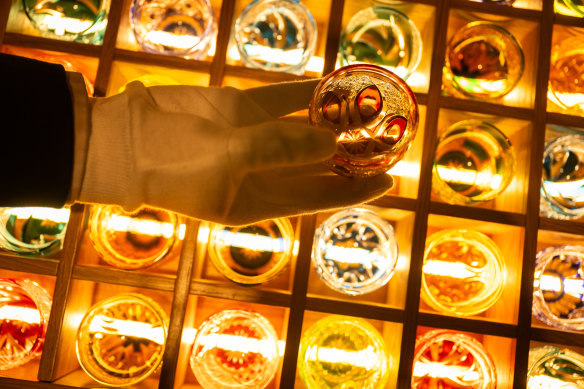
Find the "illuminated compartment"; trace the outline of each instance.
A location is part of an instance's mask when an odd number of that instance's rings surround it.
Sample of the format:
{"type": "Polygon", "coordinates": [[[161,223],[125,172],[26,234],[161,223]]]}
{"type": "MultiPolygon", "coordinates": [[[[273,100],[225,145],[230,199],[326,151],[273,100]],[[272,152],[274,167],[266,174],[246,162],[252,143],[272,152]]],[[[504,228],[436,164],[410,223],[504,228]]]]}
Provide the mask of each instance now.
{"type": "MultiPolygon", "coordinates": [[[[316,24],[316,39],[313,54],[306,64],[305,71],[300,73],[309,76],[318,76],[322,73],[324,62],[324,52],[325,48],[328,24],[328,10],[330,7],[330,1],[322,2],[314,0],[302,0],[301,2],[306,8],[312,16],[316,24]]],[[[234,27],[237,19],[248,5],[253,1],[251,0],[237,0],[235,4],[230,37],[227,52],[226,64],[240,66],[245,66],[238,51],[234,36],[234,27]]],[[[289,32],[285,28],[283,31],[289,32]]],[[[267,33],[263,30],[263,34],[267,33]]],[[[263,56],[258,58],[265,58],[263,56]]]]}
{"type": "Polygon", "coordinates": [[[582,69],[584,65],[584,29],[564,26],[554,26],[552,41],[552,48],[550,62],[550,69],[548,91],[548,101],[547,110],[553,112],[557,112],[574,115],[584,116],[584,91],[582,69]]]}
{"type": "Polygon", "coordinates": [[[87,221],[87,227],[84,231],[77,260],[77,265],[114,270],[120,270],[142,272],[152,274],[175,276],[178,266],[182,244],[185,237],[186,229],[184,218],[172,213],[145,208],[136,213],[127,213],[117,207],[109,206],[98,207],[94,206],[88,214],[87,221]]]}
{"type": "Polygon", "coordinates": [[[136,80],[151,80],[150,86],[161,84],[173,84],[173,82],[178,84],[207,86],[209,81],[209,76],[203,69],[197,71],[182,69],[174,69],[158,65],[144,64],[121,61],[115,61],[112,66],[111,73],[107,90],[107,97],[119,93],[124,86],[131,81],[136,80]]]}
{"type": "MultiPolygon", "coordinates": [[[[458,380],[460,386],[485,389],[492,388],[513,388],[513,363],[515,356],[515,340],[510,338],[451,330],[445,331],[446,336],[442,337],[432,331],[441,331],[434,328],[418,327],[416,348],[420,353],[421,357],[414,362],[413,370],[414,374],[413,383],[417,382],[421,383],[434,373],[438,380],[447,379],[458,380]],[[490,381],[483,381],[479,377],[487,377],[489,373],[495,374],[497,383],[494,387],[490,381]],[[424,353],[424,351],[431,351],[427,347],[431,347],[433,343],[434,347],[442,345],[442,353],[424,353]],[[459,372],[469,370],[473,368],[473,373],[462,377],[459,372]],[[465,380],[477,380],[473,384],[465,386],[465,380]],[[462,341],[457,339],[458,334],[462,335],[462,341]],[[429,342],[423,348],[423,341],[429,342]],[[474,357],[469,357],[470,353],[474,357]],[[457,345],[450,348],[453,344],[457,345]]],[[[411,387],[420,388],[425,386],[413,386],[411,387]]]]}
{"type": "Polygon", "coordinates": [[[511,6],[515,8],[521,8],[537,10],[541,10],[542,4],[542,0],[470,0],[473,1],[495,4],[499,5],[503,7],[507,6],[511,6]]]}
{"type": "Polygon", "coordinates": [[[294,388],[308,389],[325,388],[332,388],[341,382],[352,382],[357,387],[380,388],[394,388],[397,381],[397,369],[399,365],[399,350],[401,346],[401,338],[402,324],[347,316],[336,316],[319,312],[306,311],[302,325],[302,335],[294,388]],[[300,365],[304,365],[305,372],[315,375],[314,379],[323,381],[309,381],[316,383],[306,385],[300,374],[300,365]],[[386,367],[385,375],[379,371],[382,364],[386,367]],[[382,348],[386,356],[384,362],[382,348]],[[314,364],[315,360],[322,362],[314,364]],[[385,385],[381,385],[385,378],[385,385]],[[300,358],[305,361],[300,363],[300,358]],[[331,350],[333,344],[335,349],[331,350]]]}
{"type": "Polygon", "coordinates": [[[55,277],[5,270],[1,270],[0,275],[0,292],[2,299],[0,306],[0,336],[2,340],[0,347],[0,376],[29,381],[36,381],[46,333],[46,327],[50,318],[50,312],[53,292],[55,284],[55,277]]]}
{"type": "Polygon", "coordinates": [[[567,344],[560,344],[549,342],[535,342],[531,341],[530,346],[528,369],[527,389],[544,388],[544,389],[563,388],[577,388],[584,385],[584,348],[567,344]]]}
{"type": "Polygon", "coordinates": [[[203,280],[233,286],[242,285],[254,287],[281,290],[291,290],[296,259],[298,251],[298,233],[300,226],[298,218],[289,218],[279,222],[268,221],[226,230],[224,226],[206,222],[199,230],[198,242],[202,259],[198,263],[193,277],[203,280]],[[269,246],[268,250],[257,250],[264,246],[269,246]],[[228,238],[234,243],[225,243],[228,238]]]}
{"type": "Polygon", "coordinates": [[[65,0],[47,2],[31,0],[13,1],[6,30],[12,32],[35,36],[41,36],[53,39],[101,45],[107,22],[110,5],[110,0],[91,0],[77,5],[75,1],[65,0]]]}
{"type": "Polygon", "coordinates": [[[71,284],[72,296],[67,302],[64,323],[61,329],[58,347],[60,353],[55,361],[56,383],[73,386],[94,386],[99,384],[122,385],[133,382],[137,388],[157,387],[161,369],[154,367],[161,358],[164,348],[173,296],[171,292],[113,284],[81,280],[73,280],[71,284]],[[116,301],[111,301],[109,309],[93,311],[98,306],[106,301],[128,296],[139,295],[138,300],[123,299],[116,301]],[[89,367],[82,368],[77,355],[79,352],[91,367],[91,376],[83,370],[89,367]],[[84,317],[91,311],[96,315],[91,322],[85,322],[84,317]],[[97,354],[88,354],[87,341],[93,339],[91,349],[97,354]],[[78,351],[76,345],[81,340],[86,346],[78,351]],[[78,331],[90,331],[84,335],[79,338],[78,331]],[[85,299],[76,299],[74,295],[84,295],[85,299]],[[103,326],[104,320],[111,323],[103,326]],[[89,323],[93,323],[87,327],[80,327],[89,323]],[[162,324],[167,319],[163,330],[162,324]]]}
{"type": "MultiPolygon", "coordinates": [[[[421,42],[421,56],[418,64],[406,81],[413,91],[419,93],[423,93],[428,91],[429,76],[431,64],[435,19],[435,7],[430,5],[425,4],[397,1],[393,1],[384,5],[405,15],[416,27],[420,34],[421,42]]],[[[346,28],[353,16],[360,11],[361,11],[374,4],[365,3],[354,1],[346,1],[344,7],[342,25],[342,31],[346,28]]],[[[379,51],[387,50],[388,40],[385,44],[378,47],[379,51]]],[[[370,39],[381,38],[377,35],[372,33],[370,39]]],[[[341,66],[340,59],[337,59],[336,66],[337,68],[341,66]]],[[[387,33],[378,35],[387,37],[387,33]]],[[[367,38],[363,39],[367,42],[367,38]]]]}
{"type": "MultiPolygon", "coordinates": [[[[281,357],[284,353],[285,347],[288,312],[288,308],[239,301],[205,297],[190,295],[188,301],[175,376],[175,388],[187,389],[219,387],[217,382],[214,386],[201,386],[191,366],[191,356],[197,332],[205,321],[213,315],[230,310],[242,310],[261,315],[274,329],[278,350],[277,355],[273,355],[272,341],[267,339],[258,345],[254,339],[258,338],[263,330],[244,321],[230,327],[226,321],[221,333],[225,335],[222,339],[217,339],[226,348],[216,347],[203,358],[209,358],[209,366],[219,372],[217,376],[232,379],[240,374],[241,383],[255,378],[259,382],[262,369],[267,369],[268,360],[278,360],[273,378],[265,380],[269,389],[278,388],[280,383],[281,357]]],[[[200,366],[199,375],[204,367],[200,366]]],[[[210,336],[208,342],[213,340],[210,336]]]]}
{"type": "MultiPolygon", "coordinates": [[[[397,239],[398,255],[394,271],[386,284],[364,294],[353,296],[349,296],[334,289],[328,285],[319,277],[312,263],[309,277],[308,292],[309,296],[320,297],[330,300],[333,305],[335,300],[347,300],[354,302],[388,305],[388,306],[398,308],[404,308],[405,302],[405,293],[409,269],[410,265],[411,239],[414,217],[412,212],[394,209],[383,209],[372,207],[368,208],[373,211],[392,226],[397,239]]],[[[317,216],[316,224],[317,230],[321,224],[335,213],[322,213],[317,216]]],[[[357,233],[361,232],[360,228],[357,233]]]]}
{"type": "MultiPolygon", "coordinates": [[[[533,135],[532,124],[527,121],[509,118],[480,115],[468,112],[447,110],[441,110],[438,125],[438,137],[454,125],[465,120],[474,120],[483,121],[497,128],[508,140],[512,147],[515,158],[513,177],[504,191],[491,200],[471,204],[471,206],[520,213],[524,213],[526,208],[529,167],[528,161],[532,158],[529,145],[530,139],[533,135]]],[[[472,168],[464,171],[459,175],[460,169],[455,160],[451,165],[446,167],[452,168],[453,182],[462,181],[460,184],[471,186],[477,186],[477,190],[471,191],[463,186],[461,193],[484,193],[493,187],[481,188],[480,168],[484,163],[486,157],[480,148],[463,144],[462,146],[452,147],[455,151],[463,152],[465,157],[471,162],[474,158],[477,162],[472,168]]],[[[504,178],[497,178],[485,180],[493,184],[504,178]]],[[[440,197],[433,193],[432,200],[444,202],[440,197]]],[[[496,149],[487,142],[484,150],[491,150],[496,149]]],[[[496,166],[503,174],[502,162],[497,162],[496,166]]],[[[485,168],[486,173],[490,171],[485,168]]]]}
{"type": "Polygon", "coordinates": [[[540,230],[538,236],[537,249],[540,266],[536,266],[534,277],[534,288],[532,326],[548,328],[563,331],[572,331],[579,332],[584,328],[578,313],[584,304],[584,294],[579,267],[584,261],[584,247],[582,247],[582,236],[580,235],[540,230]]]}
{"type": "MultiPolygon", "coordinates": [[[[449,301],[447,297],[471,300],[479,295],[486,282],[503,282],[501,295],[489,308],[479,313],[475,313],[473,307],[465,307],[458,313],[447,311],[445,305],[443,310],[438,311],[429,306],[422,298],[420,302],[420,311],[452,316],[464,316],[467,311],[472,314],[471,319],[480,319],[502,323],[517,323],[517,318],[519,306],[519,297],[516,290],[516,285],[520,280],[522,268],[522,256],[524,231],[520,227],[435,215],[429,215],[427,239],[433,234],[452,229],[474,231],[478,232],[486,236],[499,250],[501,255],[503,275],[498,276],[504,279],[485,279],[479,263],[477,268],[471,265],[465,265],[462,273],[458,272],[464,267],[460,265],[454,265],[451,272],[443,270],[450,264],[432,263],[422,270],[433,278],[426,277],[429,286],[438,285],[440,301],[449,301]],[[482,286],[476,284],[476,277],[460,278],[468,272],[476,272],[482,286]],[[467,284],[463,290],[459,286],[452,277],[466,280],[467,284]],[[437,276],[443,273],[450,273],[437,281],[431,282],[437,276]],[[453,274],[462,274],[457,277],[453,274]]],[[[464,254],[457,254],[456,249],[472,253],[471,249],[457,248],[449,248],[443,255],[453,258],[467,260],[468,256],[464,254]]],[[[480,247],[486,243],[480,243],[477,247],[485,256],[482,260],[486,264],[489,260],[486,254],[488,251],[480,247]]],[[[487,273],[495,277],[496,272],[491,269],[487,273]]],[[[456,310],[456,303],[448,309],[456,310]]],[[[482,257],[477,252],[477,259],[482,257]]],[[[435,256],[431,256],[432,260],[436,261],[435,256]]],[[[455,261],[451,263],[464,263],[455,261]]]]}
{"type": "MultiPolygon", "coordinates": [[[[466,13],[459,11],[450,11],[447,36],[449,41],[455,34],[470,22],[479,21],[485,21],[503,28],[514,37],[521,48],[524,59],[524,67],[522,75],[517,84],[504,96],[493,98],[466,97],[462,95],[457,97],[467,99],[478,99],[507,106],[513,106],[531,108],[534,102],[535,94],[535,82],[537,75],[537,48],[536,43],[540,37],[537,23],[524,20],[515,20],[507,17],[484,14],[478,12],[466,13]]],[[[477,61],[474,72],[470,62],[468,66],[468,74],[475,75],[484,71],[486,64],[481,65],[479,61],[484,59],[485,54],[476,58],[477,53],[473,52],[470,46],[467,60],[477,61]]],[[[514,62],[510,62],[492,74],[495,79],[505,80],[504,74],[511,72],[510,68],[519,66],[520,62],[518,58],[514,62]]],[[[499,91],[496,84],[488,86],[494,90],[499,91]]],[[[486,67],[488,72],[492,67],[486,67]]],[[[491,53],[495,56],[495,50],[491,53]]],[[[445,85],[443,80],[443,90],[445,85]]]]}
{"type": "MultiPolygon", "coordinates": [[[[121,49],[135,51],[143,51],[132,29],[131,16],[131,9],[133,0],[124,0],[124,6],[122,10],[122,16],[120,21],[119,32],[117,37],[116,46],[121,49]]],[[[190,46],[194,43],[190,41],[185,44],[184,37],[170,36],[165,36],[162,33],[158,40],[163,44],[165,39],[169,39],[175,43],[178,47],[187,45],[190,46]]],[[[210,61],[215,53],[216,39],[214,36],[210,41],[210,47],[206,54],[201,51],[201,57],[196,58],[201,61],[210,61]]],[[[221,22],[219,19],[221,4],[220,0],[209,1],[217,24],[221,22]]],[[[180,57],[191,55],[188,53],[182,53],[177,49],[176,56],[180,57]]],[[[183,1],[186,7],[194,7],[194,4],[187,5],[188,1],[180,0],[183,1]]],[[[202,31],[197,31],[197,35],[202,35],[202,31]]],[[[180,25],[176,32],[180,33],[180,25]]],[[[204,2],[201,2],[201,8],[203,5],[204,2]]],[[[169,52],[168,55],[174,55],[169,52]]],[[[158,54],[164,54],[161,52],[158,54]]]]}

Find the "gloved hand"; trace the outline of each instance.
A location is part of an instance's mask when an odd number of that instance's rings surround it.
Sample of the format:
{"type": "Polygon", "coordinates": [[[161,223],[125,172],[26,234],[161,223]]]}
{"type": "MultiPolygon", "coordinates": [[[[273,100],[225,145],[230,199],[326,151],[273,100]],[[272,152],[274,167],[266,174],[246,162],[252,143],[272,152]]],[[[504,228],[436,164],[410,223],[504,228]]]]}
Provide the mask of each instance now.
{"type": "Polygon", "coordinates": [[[166,209],[191,217],[229,225],[240,225],[277,217],[289,216],[354,205],[383,195],[392,185],[392,179],[388,174],[366,179],[350,179],[333,174],[323,163],[335,153],[335,136],[331,131],[280,118],[284,115],[307,108],[309,100],[318,80],[283,83],[240,91],[229,87],[220,88],[188,86],[156,86],[147,88],[139,82],[130,83],[123,93],[111,97],[91,100],[91,126],[80,190],[75,200],[82,202],[116,204],[130,211],[145,205],[166,209]]]}

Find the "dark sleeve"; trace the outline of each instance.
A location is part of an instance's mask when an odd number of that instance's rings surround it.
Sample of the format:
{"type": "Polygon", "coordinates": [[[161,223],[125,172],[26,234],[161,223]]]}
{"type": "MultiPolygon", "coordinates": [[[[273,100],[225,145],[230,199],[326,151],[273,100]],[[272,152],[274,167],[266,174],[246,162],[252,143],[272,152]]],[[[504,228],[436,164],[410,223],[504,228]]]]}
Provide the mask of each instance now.
{"type": "Polygon", "coordinates": [[[60,65],[51,64],[21,57],[0,54],[0,207],[13,206],[36,206],[59,207],[63,206],[67,198],[71,184],[73,167],[74,135],[73,108],[64,68],[60,65]]]}

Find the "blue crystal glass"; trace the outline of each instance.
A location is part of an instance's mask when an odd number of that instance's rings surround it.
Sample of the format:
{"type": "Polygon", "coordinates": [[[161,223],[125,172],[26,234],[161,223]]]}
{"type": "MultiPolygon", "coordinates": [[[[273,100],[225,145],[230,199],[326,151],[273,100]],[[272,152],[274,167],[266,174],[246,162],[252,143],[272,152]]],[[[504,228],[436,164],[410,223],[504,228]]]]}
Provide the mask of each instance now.
{"type": "Polygon", "coordinates": [[[179,56],[195,59],[203,59],[214,44],[217,32],[217,26],[213,10],[208,0],[134,0],[130,9],[130,21],[135,36],[142,50],[146,52],[179,56]]]}
{"type": "Polygon", "coordinates": [[[574,245],[561,245],[549,247],[539,252],[536,257],[536,265],[534,279],[533,315],[543,322],[550,326],[564,330],[580,331],[584,329],[584,246],[574,245]]]}
{"type": "Polygon", "coordinates": [[[546,145],[544,152],[540,204],[541,213],[547,217],[559,219],[575,219],[584,216],[584,135],[572,134],[559,137],[546,145]]]}
{"type": "Polygon", "coordinates": [[[255,0],[246,7],[236,20],[234,31],[234,37],[241,60],[246,66],[266,70],[303,74],[307,63],[313,53],[317,35],[317,29],[315,21],[307,8],[297,0],[255,0]]]}
{"type": "Polygon", "coordinates": [[[359,295],[371,292],[385,285],[393,275],[398,257],[398,243],[393,227],[376,213],[366,209],[355,208],[337,212],[322,223],[315,234],[313,244],[312,261],[317,273],[327,286],[342,293],[352,295],[359,295]]]}
{"type": "Polygon", "coordinates": [[[353,16],[344,30],[340,39],[340,58],[342,66],[359,63],[368,63],[385,67],[403,79],[407,78],[417,67],[420,61],[422,52],[422,41],[419,31],[413,22],[404,14],[394,9],[383,6],[377,6],[362,10],[353,16]]]}
{"type": "Polygon", "coordinates": [[[42,36],[55,39],[76,41],[84,43],[101,44],[103,39],[107,22],[107,13],[109,9],[110,0],[86,0],[82,1],[74,0],[22,0],[24,10],[27,16],[35,28],[39,31],[42,36]]]}

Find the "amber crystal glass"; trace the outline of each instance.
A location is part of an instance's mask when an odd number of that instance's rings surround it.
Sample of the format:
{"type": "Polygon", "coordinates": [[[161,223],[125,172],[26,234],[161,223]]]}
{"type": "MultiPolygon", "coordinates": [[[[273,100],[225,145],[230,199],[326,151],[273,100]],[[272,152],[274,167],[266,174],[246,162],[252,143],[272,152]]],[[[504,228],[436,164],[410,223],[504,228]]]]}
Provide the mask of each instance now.
{"type": "Polygon", "coordinates": [[[280,355],[278,351],[278,337],[271,323],[264,317],[257,313],[244,310],[224,310],[213,315],[207,319],[199,326],[194,342],[190,361],[190,365],[199,383],[204,389],[227,388],[244,388],[263,389],[271,382],[275,375],[280,361],[280,355]]]}
{"type": "MultiPolygon", "coordinates": [[[[548,96],[552,102],[558,106],[566,113],[577,115],[584,116],[584,29],[562,29],[562,34],[555,39],[552,48],[550,61],[549,92],[548,96]]],[[[584,5],[582,9],[584,12],[584,5]]]]}
{"type": "Polygon", "coordinates": [[[177,239],[179,226],[176,214],[162,210],[147,208],[143,208],[135,212],[130,213],[117,206],[94,206],[90,215],[89,232],[90,238],[98,254],[106,263],[119,268],[131,270],[149,267],[164,258],[170,252],[177,239]]]}
{"type": "Polygon", "coordinates": [[[287,267],[293,254],[294,242],[294,232],[290,221],[284,218],[259,222],[251,225],[236,227],[231,227],[215,224],[211,228],[209,244],[209,252],[211,261],[220,273],[234,282],[241,284],[250,285],[266,283],[278,277],[287,267]]]}
{"type": "Polygon", "coordinates": [[[101,384],[115,386],[128,386],[133,385],[145,379],[157,370],[161,363],[164,352],[168,320],[166,314],[154,300],[140,294],[130,293],[124,293],[101,301],[92,307],[85,315],[79,325],[76,342],[77,357],[82,368],[88,375],[101,384]]]}
{"type": "Polygon", "coordinates": [[[434,309],[443,312],[463,316],[475,315],[489,309],[501,296],[505,279],[505,267],[501,251],[491,239],[480,232],[469,230],[447,229],[433,234],[427,239],[424,260],[422,280],[421,298],[434,309]]]}
{"type": "Polygon", "coordinates": [[[516,39],[503,27],[487,22],[471,22],[459,30],[451,37],[446,50],[445,64],[443,71],[443,84],[445,92],[456,97],[469,97],[486,100],[495,99],[505,96],[517,85],[524,71],[524,58],[522,49],[516,39]]]}
{"type": "Polygon", "coordinates": [[[298,360],[298,369],[301,378],[308,389],[325,389],[342,388],[365,389],[380,389],[385,388],[389,377],[389,360],[384,340],[377,330],[370,323],[363,319],[354,317],[332,315],[319,320],[304,332],[301,339],[298,360]]]}
{"type": "Polygon", "coordinates": [[[438,137],[432,176],[432,187],[433,193],[448,203],[464,205],[480,203],[495,199],[505,191],[513,179],[516,165],[515,151],[508,138],[498,128],[487,122],[479,120],[465,120],[452,125],[438,137]]]}
{"type": "Polygon", "coordinates": [[[352,177],[366,177],[384,173],[402,159],[415,137],[418,124],[418,106],[415,96],[407,84],[399,77],[385,68],[369,64],[348,65],[336,70],[323,79],[316,88],[309,106],[309,115],[310,123],[317,126],[329,128],[337,134],[337,154],[328,162],[331,169],[341,175],[352,177]]]}
{"type": "Polygon", "coordinates": [[[446,330],[433,330],[417,338],[414,354],[414,363],[412,383],[412,389],[440,388],[446,388],[450,387],[474,389],[497,389],[497,376],[494,363],[484,346],[474,338],[464,334],[446,330]]]}
{"type": "Polygon", "coordinates": [[[52,300],[51,296],[35,282],[25,279],[16,279],[0,278],[0,370],[7,370],[27,363],[41,355],[43,349],[52,300]]]}
{"type": "Polygon", "coordinates": [[[536,259],[536,264],[534,286],[533,313],[538,319],[551,326],[564,330],[580,331],[584,329],[584,273],[583,269],[584,261],[584,246],[576,245],[561,245],[549,247],[538,252],[536,259]]]}

